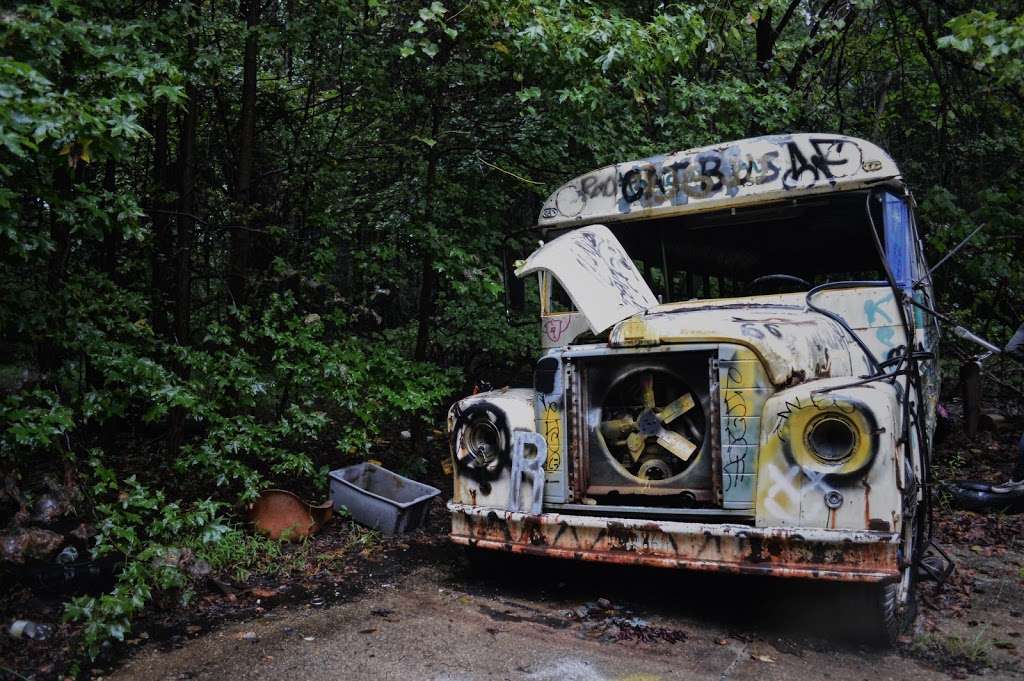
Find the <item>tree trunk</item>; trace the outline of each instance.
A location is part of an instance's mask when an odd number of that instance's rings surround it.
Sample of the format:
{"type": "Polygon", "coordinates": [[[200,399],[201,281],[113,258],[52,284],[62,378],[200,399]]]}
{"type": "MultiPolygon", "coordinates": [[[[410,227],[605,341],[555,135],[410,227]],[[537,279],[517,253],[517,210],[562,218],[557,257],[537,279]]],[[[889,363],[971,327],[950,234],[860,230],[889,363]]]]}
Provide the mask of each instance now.
{"type": "MultiPolygon", "coordinates": [[[[154,143],[153,162],[153,172],[154,194],[151,199],[151,217],[154,233],[154,244],[151,260],[151,322],[154,332],[159,338],[171,339],[168,311],[172,283],[171,263],[174,241],[169,208],[168,197],[172,190],[168,171],[169,157],[169,116],[167,102],[160,102],[156,111],[153,132],[154,143]]],[[[161,9],[165,9],[165,3],[161,3],[161,9]]]]}
{"type": "MultiPolygon", "coordinates": [[[[190,329],[192,298],[191,283],[191,267],[195,225],[196,202],[195,197],[195,143],[199,117],[199,90],[194,84],[190,83],[186,87],[187,109],[181,122],[178,153],[177,248],[175,252],[176,290],[174,316],[174,331],[178,344],[190,345],[190,329]]],[[[194,58],[197,44],[193,26],[189,25],[188,52],[190,60],[194,58]]]]}
{"type": "MultiPolygon", "coordinates": [[[[100,270],[115,283],[120,284],[121,278],[117,271],[117,252],[120,246],[122,234],[116,226],[104,232],[100,260],[100,270]]],[[[109,159],[104,166],[104,190],[112,195],[116,192],[116,163],[109,159]]]]}
{"type": "Polygon", "coordinates": [[[242,98],[239,125],[239,152],[234,197],[237,207],[236,224],[232,226],[231,235],[228,287],[233,304],[240,306],[246,302],[247,278],[251,245],[251,234],[250,227],[252,198],[251,194],[255,149],[258,45],[256,29],[259,21],[258,13],[259,5],[258,0],[248,0],[245,4],[246,32],[243,66],[242,98]]]}
{"type": "MultiPolygon", "coordinates": [[[[173,189],[170,173],[169,146],[169,107],[166,100],[162,100],[156,105],[152,131],[153,143],[152,176],[153,188],[149,199],[150,215],[154,236],[153,248],[151,253],[150,312],[151,325],[156,336],[168,340],[172,339],[168,312],[173,293],[171,263],[173,255],[174,239],[171,216],[169,215],[170,199],[173,189]]],[[[159,17],[166,15],[170,0],[157,0],[156,7],[159,17]]]]}
{"type": "Polygon", "coordinates": [[[756,23],[756,59],[757,67],[761,75],[766,76],[771,67],[770,63],[773,57],[775,32],[772,23],[772,10],[769,8],[765,10],[765,14],[758,19],[756,23]]]}
{"type": "MultiPolygon", "coordinates": [[[[421,264],[421,283],[418,308],[418,323],[414,359],[423,362],[426,358],[429,341],[431,320],[433,316],[436,290],[436,276],[432,246],[424,243],[421,264]]],[[[433,197],[435,186],[438,155],[433,147],[429,154],[424,193],[424,225],[433,219],[433,197]]],[[[433,139],[437,140],[437,133],[439,126],[438,113],[435,105],[433,119],[433,139]]]]}
{"type": "MultiPolygon", "coordinates": [[[[189,83],[186,87],[187,109],[181,121],[177,159],[176,243],[175,256],[175,285],[173,330],[176,341],[179,345],[186,346],[190,345],[190,329],[192,298],[191,286],[192,278],[191,265],[195,226],[195,142],[199,116],[199,93],[195,84],[189,83]]],[[[185,409],[176,406],[169,414],[168,450],[172,456],[176,455],[184,441],[185,409]]],[[[190,61],[194,59],[196,48],[196,40],[193,27],[188,25],[188,52],[190,61]]],[[[179,377],[185,381],[189,378],[188,366],[179,364],[174,368],[179,377]]]]}
{"type": "MultiPolygon", "coordinates": [[[[59,217],[59,211],[50,209],[50,238],[53,244],[53,250],[48,257],[47,268],[47,288],[52,306],[60,311],[55,314],[57,319],[63,318],[64,301],[62,293],[65,283],[66,270],[71,249],[70,226],[59,217]]],[[[64,358],[63,350],[54,342],[51,334],[43,334],[37,348],[37,362],[43,375],[47,375],[59,368],[64,358]]],[[[71,200],[74,170],[60,164],[54,171],[54,183],[57,200],[61,205],[71,200]]]]}

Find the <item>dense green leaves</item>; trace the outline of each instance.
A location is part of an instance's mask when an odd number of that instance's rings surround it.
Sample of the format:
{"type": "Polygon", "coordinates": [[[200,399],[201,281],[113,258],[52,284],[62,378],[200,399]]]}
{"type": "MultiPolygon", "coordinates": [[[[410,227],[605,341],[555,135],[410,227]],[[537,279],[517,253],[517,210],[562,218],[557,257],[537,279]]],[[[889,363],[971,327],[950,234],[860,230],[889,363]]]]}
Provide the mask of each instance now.
{"type": "Polygon", "coordinates": [[[952,31],[938,40],[939,46],[951,48],[971,56],[974,68],[991,73],[999,83],[1021,85],[1024,78],[1024,14],[1008,19],[1002,18],[994,11],[985,12],[975,9],[968,13],[951,19],[946,26],[952,31]]]}
{"type": "Polygon", "coordinates": [[[49,3],[19,6],[13,14],[5,16],[0,33],[0,173],[5,188],[0,195],[0,249],[26,258],[55,249],[52,239],[38,229],[38,221],[55,221],[94,237],[112,230],[130,230],[142,213],[134,193],[80,196],[61,190],[63,183],[57,176],[74,174],[80,166],[112,159],[132,158],[137,144],[148,134],[138,117],[157,98],[182,103],[181,72],[153,45],[154,27],[148,22],[91,12],[87,5],[56,0],[49,3]]]}
{"type": "Polygon", "coordinates": [[[508,326],[501,293],[499,255],[535,245],[529,233],[543,196],[568,178],[603,164],[759,134],[816,130],[868,137],[892,152],[914,190],[927,249],[937,257],[982,223],[987,228],[936,278],[946,309],[1000,341],[1021,319],[1022,72],[1022,20],[999,6],[980,8],[929,2],[769,0],[697,4],[588,1],[301,0],[228,3],[153,0],[132,4],[101,0],[51,0],[7,9],[0,20],[0,471],[16,494],[0,499],[0,520],[9,521],[55,477],[86,487],[79,510],[102,530],[94,550],[127,557],[122,579],[114,593],[73,603],[68,616],[85,622],[89,645],[124,636],[133,615],[156,593],[188,594],[188,581],[166,552],[186,546],[199,553],[244,534],[229,525],[230,510],[270,485],[322,491],[326,469],[372,456],[417,474],[435,465],[445,446],[434,434],[452,397],[488,383],[499,386],[527,380],[538,350],[535,326],[508,326]]]}

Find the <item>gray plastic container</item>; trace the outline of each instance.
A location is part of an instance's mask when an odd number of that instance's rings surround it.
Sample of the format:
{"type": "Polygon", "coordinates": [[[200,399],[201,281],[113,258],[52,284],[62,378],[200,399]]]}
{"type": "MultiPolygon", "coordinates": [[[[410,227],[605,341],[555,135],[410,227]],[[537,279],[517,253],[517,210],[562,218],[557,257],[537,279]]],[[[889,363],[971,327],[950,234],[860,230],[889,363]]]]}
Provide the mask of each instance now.
{"type": "Polygon", "coordinates": [[[425,523],[430,500],[441,493],[439,489],[410,479],[371,463],[363,463],[339,469],[330,472],[331,499],[336,511],[344,506],[354,520],[386,535],[401,534],[416,529],[425,523]]]}

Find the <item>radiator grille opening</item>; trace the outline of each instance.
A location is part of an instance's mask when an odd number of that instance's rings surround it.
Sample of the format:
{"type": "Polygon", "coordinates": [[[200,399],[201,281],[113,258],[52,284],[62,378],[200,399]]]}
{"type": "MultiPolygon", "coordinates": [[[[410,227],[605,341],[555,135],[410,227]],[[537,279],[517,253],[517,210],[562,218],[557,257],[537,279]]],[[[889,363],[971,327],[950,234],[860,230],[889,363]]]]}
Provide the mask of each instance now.
{"type": "Polygon", "coordinates": [[[590,360],[583,367],[583,386],[586,429],[584,447],[586,466],[585,494],[601,505],[695,508],[715,506],[712,481],[712,451],[709,367],[713,354],[707,351],[665,353],[661,355],[617,356],[590,360]]]}

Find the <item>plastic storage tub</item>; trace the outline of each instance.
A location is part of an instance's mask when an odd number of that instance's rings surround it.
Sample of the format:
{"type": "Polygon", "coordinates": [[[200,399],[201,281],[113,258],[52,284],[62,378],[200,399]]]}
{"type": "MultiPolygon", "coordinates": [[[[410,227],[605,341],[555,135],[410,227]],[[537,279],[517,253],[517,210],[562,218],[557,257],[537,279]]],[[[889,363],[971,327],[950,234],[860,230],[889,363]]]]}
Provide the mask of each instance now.
{"type": "Polygon", "coordinates": [[[414,530],[424,524],[431,499],[441,493],[439,489],[407,478],[369,462],[334,470],[329,473],[332,502],[336,511],[344,506],[352,518],[361,524],[387,535],[399,534],[414,530]]]}

